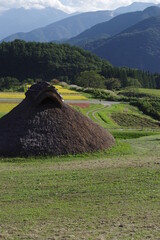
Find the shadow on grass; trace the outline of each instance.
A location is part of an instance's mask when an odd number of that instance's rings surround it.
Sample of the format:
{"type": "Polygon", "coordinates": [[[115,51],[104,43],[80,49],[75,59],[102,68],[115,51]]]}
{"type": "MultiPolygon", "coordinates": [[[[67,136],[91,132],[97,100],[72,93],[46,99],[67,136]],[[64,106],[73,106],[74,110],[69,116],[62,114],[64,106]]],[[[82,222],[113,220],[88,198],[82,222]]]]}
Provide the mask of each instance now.
{"type": "Polygon", "coordinates": [[[132,154],[132,148],[130,144],[129,143],[117,140],[116,139],[116,144],[112,147],[109,149],[103,151],[99,151],[90,153],[86,153],[73,155],[69,155],[53,156],[43,156],[31,157],[33,156],[25,157],[17,157],[13,158],[3,157],[0,158],[0,162],[8,162],[15,163],[19,162],[21,163],[38,162],[36,161],[43,162],[47,162],[45,161],[54,162],[63,162],[80,160],[83,161],[91,159],[101,159],[109,157],[121,156],[128,155],[132,154]]]}

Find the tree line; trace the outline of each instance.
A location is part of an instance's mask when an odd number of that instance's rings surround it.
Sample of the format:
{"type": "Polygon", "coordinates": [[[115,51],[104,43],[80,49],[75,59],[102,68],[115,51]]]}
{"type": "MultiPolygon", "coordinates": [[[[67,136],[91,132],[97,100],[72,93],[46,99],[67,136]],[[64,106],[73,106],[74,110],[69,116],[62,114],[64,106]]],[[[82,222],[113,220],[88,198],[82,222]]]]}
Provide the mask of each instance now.
{"type": "Polygon", "coordinates": [[[113,89],[117,89],[124,88],[129,86],[151,88],[160,88],[160,75],[138,70],[136,69],[114,67],[108,62],[99,58],[95,55],[78,47],[72,46],[72,47],[67,44],[44,43],[28,42],[17,40],[7,43],[5,42],[0,43],[0,90],[7,89],[16,85],[21,84],[29,79],[33,81],[40,80],[49,81],[54,78],[58,79],[61,81],[65,81],[70,84],[76,84],[85,87],[89,86],[89,87],[113,89]]]}

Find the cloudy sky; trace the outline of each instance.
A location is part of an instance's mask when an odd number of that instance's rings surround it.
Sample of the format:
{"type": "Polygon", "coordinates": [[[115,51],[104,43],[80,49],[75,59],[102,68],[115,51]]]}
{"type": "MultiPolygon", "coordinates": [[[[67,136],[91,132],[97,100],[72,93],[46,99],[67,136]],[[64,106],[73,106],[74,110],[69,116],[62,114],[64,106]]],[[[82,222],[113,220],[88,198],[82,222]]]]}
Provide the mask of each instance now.
{"type": "MultiPolygon", "coordinates": [[[[28,8],[35,7],[33,8],[53,7],[60,9],[67,12],[70,12],[81,11],[79,12],[86,11],[102,10],[109,9],[114,9],[120,6],[128,5],[135,1],[136,0],[0,0],[0,10],[22,7],[28,8]]],[[[143,2],[149,2],[160,3],[160,0],[138,0],[136,1],[143,2]]]]}

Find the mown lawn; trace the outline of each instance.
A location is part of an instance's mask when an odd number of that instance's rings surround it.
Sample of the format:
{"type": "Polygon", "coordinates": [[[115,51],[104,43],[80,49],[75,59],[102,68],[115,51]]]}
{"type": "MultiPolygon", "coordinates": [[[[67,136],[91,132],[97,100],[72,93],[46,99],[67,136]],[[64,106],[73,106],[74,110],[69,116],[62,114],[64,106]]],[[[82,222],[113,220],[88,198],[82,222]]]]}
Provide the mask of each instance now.
{"type": "Polygon", "coordinates": [[[109,151],[108,156],[105,152],[92,154],[68,157],[32,159],[0,159],[0,234],[2,239],[109,239],[127,240],[136,239],[141,240],[152,239],[156,240],[160,239],[160,210],[159,206],[160,192],[160,135],[121,141],[124,151],[119,153],[116,146],[109,151]]]}

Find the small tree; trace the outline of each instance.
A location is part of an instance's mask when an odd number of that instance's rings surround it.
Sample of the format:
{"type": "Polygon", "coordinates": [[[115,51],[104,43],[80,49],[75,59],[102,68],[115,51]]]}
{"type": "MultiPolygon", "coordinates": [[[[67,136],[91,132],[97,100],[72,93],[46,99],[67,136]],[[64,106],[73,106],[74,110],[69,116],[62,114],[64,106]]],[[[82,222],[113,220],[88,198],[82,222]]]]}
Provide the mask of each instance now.
{"type": "Polygon", "coordinates": [[[121,83],[119,79],[115,78],[110,78],[106,80],[105,83],[106,88],[110,90],[119,89],[121,87],[121,83]]]}
{"type": "Polygon", "coordinates": [[[82,72],[78,78],[76,79],[75,83],[80,86],[84,87],[99,88],[105,88],[104,82],[105,84],[105,78],[99,74],[94,71],[84,71],[86,72],[82,72]]]}
{"type": "Polygon", "coordinates": [[[129,78],[128,78],[127,82],[127,86],[141,88],[142,87],[141,83],[137,80],[139,79],[129,78]]]}
{"type": "Polygon", "coordinates": [[[20,83],[18,79],[13,77],[3,77],[5,78],[0,78],[0,90],[8,89],[6,90],[13,89],[13,90],[16,89],[20,84],[20,83]]]}

